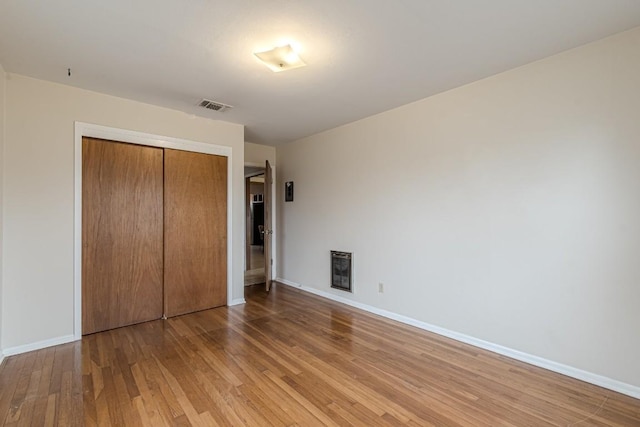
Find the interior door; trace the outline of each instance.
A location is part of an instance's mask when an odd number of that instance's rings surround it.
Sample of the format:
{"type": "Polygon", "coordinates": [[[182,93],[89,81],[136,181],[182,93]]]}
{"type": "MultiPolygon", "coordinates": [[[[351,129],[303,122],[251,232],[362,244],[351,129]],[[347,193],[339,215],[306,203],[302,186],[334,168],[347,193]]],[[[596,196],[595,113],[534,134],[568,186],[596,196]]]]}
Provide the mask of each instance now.
{"type": "Polygon", "coordinates": [[[272,282],[272,238],[273,234],[272,225],[272,210],[271,206],[272,200],[272,184],[273,180],[272,175],[272,170],[268,160],[266,161],[265,168],[264,191],[263,206],[264,204],[264,248],[265,270],[265,274],[266,292],[270,291],[272,282]]]}
{"type": "Polygon", "coordinates": [[[162,149],[88,138],[84,137],[82,144],[82,333],[87,334],[160,318],[162,314],[163,278],[163,153],[162,149]]]}
{"type": "Polygon", "coordinates": [[[165,149],[164,158],[164,208],[165,212],[164,233],[164,287],[165,299],[164,310],[165,316],[170,317],[227,304],[227,157],[175,150],[165,149]]]}

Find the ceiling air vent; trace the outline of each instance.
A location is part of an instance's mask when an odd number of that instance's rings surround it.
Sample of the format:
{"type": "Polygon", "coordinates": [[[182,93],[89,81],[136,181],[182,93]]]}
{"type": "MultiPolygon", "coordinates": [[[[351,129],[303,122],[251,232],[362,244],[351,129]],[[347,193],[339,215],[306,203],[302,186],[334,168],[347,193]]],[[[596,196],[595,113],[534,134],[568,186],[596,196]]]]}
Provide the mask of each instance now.
{"type": "Polygon", "coordinates": [[[201,107],[209,109],[215,111],[222,112],[229,109],[233,108],[232,106],[217,102],[205,99],[202,99],[198,105],[201,107]]]}

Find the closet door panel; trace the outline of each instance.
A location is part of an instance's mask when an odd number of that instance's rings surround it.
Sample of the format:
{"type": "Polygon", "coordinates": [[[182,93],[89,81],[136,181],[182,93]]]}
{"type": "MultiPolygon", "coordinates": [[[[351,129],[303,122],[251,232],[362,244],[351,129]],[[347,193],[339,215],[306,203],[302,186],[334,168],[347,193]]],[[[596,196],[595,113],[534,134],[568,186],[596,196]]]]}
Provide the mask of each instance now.
{"type": "Polygon", "coordinates": [[[163,310],[163,153],[162,149],[88,138],[83,138],[82,171],[82,333],[87,334],[160,318],[163,310]]]}
{"type": "Polygon", "coordinates": [[[165,315],[169,317],[219,306],[226,305],[227,299],[227,158],[219,156],[175,150],[165,149],[164,162],[164,210],[165,214],[164,231],[164,265],[165,315]]]}

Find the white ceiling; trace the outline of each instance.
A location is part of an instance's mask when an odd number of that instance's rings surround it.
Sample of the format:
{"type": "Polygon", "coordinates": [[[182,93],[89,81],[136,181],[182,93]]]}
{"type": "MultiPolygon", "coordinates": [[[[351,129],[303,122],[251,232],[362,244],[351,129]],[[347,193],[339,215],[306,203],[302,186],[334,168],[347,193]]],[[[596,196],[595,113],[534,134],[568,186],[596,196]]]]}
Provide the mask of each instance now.
{"type": "Polygon", "coordinates": [[[193,0],[0,0],[0,62],[7,71],[167,107],[202,116],[246,125],[246,141],[272,145],[294,140],[438,93],[621,31],[640,25],[640,0],[193,0]],[[286,41],[296,41],[307,67],[280,73],[271,72],[253,57],[252,52],[270,48],[286,41]],[[236,107],[221,114],[194,106],[204,97],[236,107]],[[70,66],[73,76],[66,76],[70,66]]]}

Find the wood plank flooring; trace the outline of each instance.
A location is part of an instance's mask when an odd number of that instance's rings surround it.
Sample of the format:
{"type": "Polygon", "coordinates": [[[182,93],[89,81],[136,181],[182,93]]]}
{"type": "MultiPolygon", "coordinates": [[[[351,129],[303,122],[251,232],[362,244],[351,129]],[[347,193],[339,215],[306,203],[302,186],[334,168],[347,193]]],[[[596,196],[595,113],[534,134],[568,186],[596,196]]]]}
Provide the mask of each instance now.
{"type": "Polygon", "coordinates": [[[4,425],[79,425],[158,426],[164,425],[227,426],[349,426],[407,425],[414,426],[640,426],[640,401],[376,316],[279,285],[266,295],[263,285],[247,287],[247,305],[217,308],[165,320],[159,320],[86,336],[80,341],[7,358],[0,368],[0,419],[4,425]]]}

